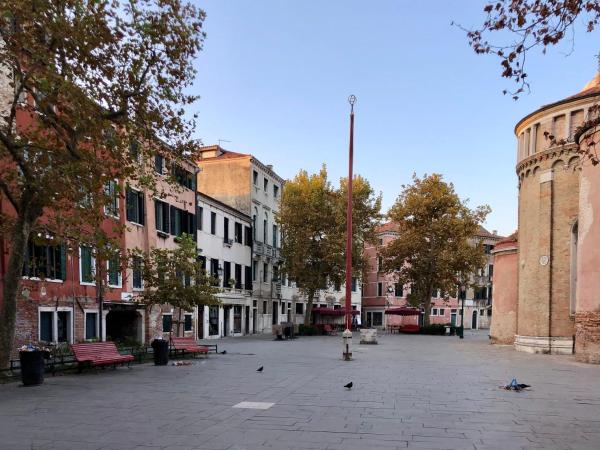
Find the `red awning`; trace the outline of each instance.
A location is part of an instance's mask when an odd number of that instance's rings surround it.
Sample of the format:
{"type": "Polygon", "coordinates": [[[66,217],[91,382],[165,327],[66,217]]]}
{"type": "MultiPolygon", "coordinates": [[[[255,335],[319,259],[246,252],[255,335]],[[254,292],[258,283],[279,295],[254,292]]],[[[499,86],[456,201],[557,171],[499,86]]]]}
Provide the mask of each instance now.
{"type": "MultiPolygon", "coordinates": [[[[319,314],[323,316],[343,316],[347,313],[346,312],[345,308],[334,309],[332,308],[313,308],[312,312],[315,314],[319,314]]],[[[352,310],[351,313],[353,315],[358,315],[361,313],[357,310],[352,310]]]]}
{"type": "Polygon", "coordinates": [[[416,308],[402,307],[396,307],[398,308],[393,308],[385,310],[385,314],[395,315],[406,316],[418,315],[422,313],[421,312],[420,310],[416,308]]]}

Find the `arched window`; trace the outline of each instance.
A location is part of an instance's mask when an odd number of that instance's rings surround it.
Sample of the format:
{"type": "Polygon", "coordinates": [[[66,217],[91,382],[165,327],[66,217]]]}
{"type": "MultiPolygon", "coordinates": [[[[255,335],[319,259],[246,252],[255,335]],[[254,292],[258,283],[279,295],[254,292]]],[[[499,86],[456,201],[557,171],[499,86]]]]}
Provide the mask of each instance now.
{"type": "Polygon", "coordinates": [[[572,227],[571,232],[571,242],[570,275],[570,314],[575,314],[576,310],[576,299],[577,277],[577,264],[578,230],[578,222],[576,221],[572,227]]]}

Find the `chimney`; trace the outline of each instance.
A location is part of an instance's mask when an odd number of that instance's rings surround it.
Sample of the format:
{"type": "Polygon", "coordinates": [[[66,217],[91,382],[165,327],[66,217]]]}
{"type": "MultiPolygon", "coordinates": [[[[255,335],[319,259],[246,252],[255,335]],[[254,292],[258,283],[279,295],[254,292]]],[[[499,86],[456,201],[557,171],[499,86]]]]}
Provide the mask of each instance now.
{"type": "Polygon", "coordinates": [[[272,164],[268,164],[267,167],[268,169],[272,170],[273,169],[273,165],[272,164]]]}
{"type": "Polygon", "coordinates": [[[493,230],[492,233],[493,235],[497,235],[497,230],[493,230]]]}

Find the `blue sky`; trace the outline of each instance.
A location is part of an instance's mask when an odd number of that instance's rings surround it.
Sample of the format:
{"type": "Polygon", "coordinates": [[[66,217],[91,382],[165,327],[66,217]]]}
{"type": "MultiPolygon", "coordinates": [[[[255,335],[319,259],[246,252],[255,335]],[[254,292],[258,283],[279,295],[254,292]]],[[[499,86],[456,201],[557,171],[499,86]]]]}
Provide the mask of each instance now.
{"type": "Polygon", "coordinates": [[[365,176],[383,197],[384,211],[392,205],[404,184],[410,182],[412,174],[441,173],[472,206],[487,204],[493,208],[485,226],[502,234],[510,234],[517,226],[517,179],[514,171],[516,150],[513,129],[519,119],[540,106],[578,92],[595,73],[597,65],[594,55],[599,52],[598,33],[588,35],[580,25],[576,30],[574,52],[567,57],[571,43],[551,50],[547,55],[531,54],[528,58],[531,93],[515,102],[501,91],[514,85],[500,77],[499,61],[495,57],[474,55],[463,32],[450,24],[453,20],[469,27],[482,23],[484,1],[342,1],[208,0],[197,3],[207,12],[205,46],[196,63],[198,74],[194,92],[202,97],[194,107],[199,116],[196,134],[207,146],[222,138],[225,149],[256,155],[264,164],[272,164],[282,178],[292,178],[301,168],[313,173],[325,162],[333,182],[347,174],[349,94],[357,95],[354,172],[365,176]]]}

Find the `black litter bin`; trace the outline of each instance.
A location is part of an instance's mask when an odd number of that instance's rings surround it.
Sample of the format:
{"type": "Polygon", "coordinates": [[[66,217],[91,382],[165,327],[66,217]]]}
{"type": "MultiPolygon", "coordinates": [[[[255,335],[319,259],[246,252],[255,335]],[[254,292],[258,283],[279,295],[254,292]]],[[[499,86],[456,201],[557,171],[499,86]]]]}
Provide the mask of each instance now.
{"type": "Polygon", "coordinates": [[[153,351],[153,357],[155,365],[167,365],[169,360],[169,343],[167,340],[159,339],[154,339],[151,344],[153,351]]]}
{"type": "Polygon", "coordinates": [[[21,374],[22,381],[24,386],[31,386],[43,384],[44,380],[44,371],[45,365],[44,358],[47,352],[40,350],[36,350],[32,351],[22,351],[19,353],[21,374]]]}

